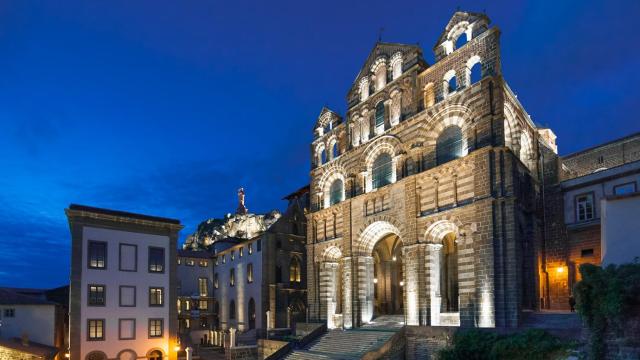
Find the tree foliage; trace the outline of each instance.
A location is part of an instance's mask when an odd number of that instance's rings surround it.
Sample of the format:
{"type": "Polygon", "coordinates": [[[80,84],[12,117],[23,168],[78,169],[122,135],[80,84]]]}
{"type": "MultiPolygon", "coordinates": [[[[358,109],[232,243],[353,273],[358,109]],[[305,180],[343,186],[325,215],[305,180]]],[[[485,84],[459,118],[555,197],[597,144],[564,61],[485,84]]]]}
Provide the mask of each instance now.
{"type": "Polygon", "coordinates": [[[505,335],[499,335],[490,331],[473,329],[475,330],[459,331],[454,337],[452,346],[440,352],[440,360],[455,360],[459,359],[480,360],[508,359],[519,360],[548,360],[565,358],[573,344],[564,342],[543,330],[531,329],[523,332],[505,335]]]}
{"type": "Polygon", "coordinates": [[[589,264],[580,265],[582,280],[575,285],[574,292],[576,299],[576,308],[585,321],[590,331],[590,357],[596,359],[602,358],[606,351],[605,340],[607,333],[622,334],[624,327],[626,314],[630,314],[633,307],[640,306],[640,263],[636,262],[619,266],[611,265],[605,268],[589,264]]]}

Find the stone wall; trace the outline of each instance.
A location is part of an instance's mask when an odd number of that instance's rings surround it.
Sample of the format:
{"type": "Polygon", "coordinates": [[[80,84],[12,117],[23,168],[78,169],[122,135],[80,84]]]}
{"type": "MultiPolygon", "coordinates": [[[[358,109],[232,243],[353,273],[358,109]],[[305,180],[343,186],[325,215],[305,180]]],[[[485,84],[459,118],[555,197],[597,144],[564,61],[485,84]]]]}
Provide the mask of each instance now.
{"type": "Polygon", "coordinates": [[[258,359],[258,346],[238,346],[240,347],[225,348],[225,360],[253,360],[258,359]]]}
{"type": "Polygon", "coordinates": [[[43,360],[40,356],[33,355],[6,347],[0,346],[0,360],[43,360]]]}
{"type": "Polygon", "coordinates": [[[265,359],[267,358],[289,344],[288,342],[272,340],[260,339],[258,340],[257,359],[265,359]]]}
{"type": "Polygon", "coordinates": [[[437,354],[439,350],[451,345],[454,333],[458,329],[451,327],[426,327],[408,326],[405,328],[406,338],[405,360],[420,360],[437,359],[437,354]]]}
{"type": "Polygon", "coordinates": [[[610,168],[634,161],[640,160],[640,133],[636,133],[623,138],[572,154],[562,157],[562,164],[565,169],[562,180],[565,180],[585,175],[592,173],[596,170],[604,168],[610,168]]]}

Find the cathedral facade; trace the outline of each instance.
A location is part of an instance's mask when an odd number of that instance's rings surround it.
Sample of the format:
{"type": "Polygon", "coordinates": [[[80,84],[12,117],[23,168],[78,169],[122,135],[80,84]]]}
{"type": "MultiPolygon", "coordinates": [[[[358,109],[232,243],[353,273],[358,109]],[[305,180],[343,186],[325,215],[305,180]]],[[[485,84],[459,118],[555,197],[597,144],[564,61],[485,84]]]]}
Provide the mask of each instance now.
{"type": "Polygon", "coordinates": [[[538,129],[503,78],[500,57],[500,30],[490,26],[486,14],[456,12],[433,47],[436,63],[428,65],[419,46],[380,42],[374,46],[347,95],[348,109],[344,117],[327,108],[323,108],[314,127],[314,139],[311,145],[311,208],[307,216],[307,261],[309,317],[327,322],[329,328],[357,327],[382,315],[401,315],[407,325],[431,325],[477,327],[516,327],[521,320],[522,310],[540,308],[543,266],[539,248],[542,236],[540,150],[555,153],[555,136],[547,129],[538,129]]]}

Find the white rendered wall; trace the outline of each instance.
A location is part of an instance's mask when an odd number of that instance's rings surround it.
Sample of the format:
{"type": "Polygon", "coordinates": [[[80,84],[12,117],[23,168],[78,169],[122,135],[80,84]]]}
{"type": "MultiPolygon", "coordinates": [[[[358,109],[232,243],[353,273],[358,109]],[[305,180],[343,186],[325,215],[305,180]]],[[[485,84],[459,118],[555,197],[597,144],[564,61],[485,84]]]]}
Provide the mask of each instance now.
{"type": "Polygon", "coordinates": [[[0,308],[0,338],[8,339],[15,338],[21,338],[23,334],[27,334],[29,341],[51,346],[55,346],[54,342],[55,324],[55,305],[2,305],[0,308]],[[15,317],[4,317],[4,309],[15,309],[15,317]]]}
{"type": "Polygon", "coordinates": [[[84,227],[83,238],[81,308],[81,346],[80,351],[82,360],[89,353],[95,350],[104,352],[108,358],[115,358],[120,351],[130,349],[136,352],[138,356],[144,356],[152,349],[160,348],[166,356],[169,351],[169,308],[177,305],[169,302],[169,268],[175,266],[174,261],[169,259],[169,237],[89,227],[84,227]],[[87,269],[88,240],[108,242],[107,270],[87,269]],[[133,244],[137,245],[137,272],[119,271],[119,243],[133,244]],[[148,251],[149,246],[165,248],[165,273],[148,273],[148,251]],[[106,284],[106,307],[87,307],[88,284],[106,284]],[[105,341],[87,341],[87,319],[105,319],[105,341]],[[136,318],[136,333],[135,340],[119,340],[118,327],[118,319],[136,318]],[[121,286],[136,286],[136,307],[119,307],[119,287],[121,286]],[[149,287],[164,287],[164,307],[149,307],[149,287]],[[149,339],[148,334],[148,322],[150,318],[163,318],[163,337],[149,339]]]}
{"type": "Polygon", "coordinates": [[[602,256],[602,266],[606,266],[610,264],[620,264],[633,262],[636,257],[640,258],[640,240],[637,235],[640,233],[640,221],[638,221],[638,214],[640,214],[640,195],[636,195],[610,200],[606,199],[602,201],[601,250],[602,256]]]}
{"type": "Polygon", "coordinates": [[[219,288],[214,290],[214,296],[220,305],[220,326],[224,329],[241,327],[242,330],[249,328],[248,309],[249,300],[253,298],[255,303],[256,315],[256,328],[263,328],[262,323],[262,305],[261,301],[262,267],[262,252],[257,252],[257,243],[253,241],[253,254],[248,253],[247,243],[243,243],[244,251],[243,257],[239,257],[238,246],[229,249],[218,254],[219,260],[213,271],[218,274],[219,288]],[[247,283],[247,276],[246,270],[249,263],[253,263],[253,283],[247,283]],[[235,319],[230,319],[229,314],[229,305],[231,300],[235,300],[236,311],[236,315],[235,319]],[[235,269],[235,286],[231,287],[229,284],[231,267],[235,269]],[[235,253],[235,259],[231,262],[230,251],[233,249],[235,253]],[[226,256],[226,263],[222,263],[221,256],[226,256]]]}

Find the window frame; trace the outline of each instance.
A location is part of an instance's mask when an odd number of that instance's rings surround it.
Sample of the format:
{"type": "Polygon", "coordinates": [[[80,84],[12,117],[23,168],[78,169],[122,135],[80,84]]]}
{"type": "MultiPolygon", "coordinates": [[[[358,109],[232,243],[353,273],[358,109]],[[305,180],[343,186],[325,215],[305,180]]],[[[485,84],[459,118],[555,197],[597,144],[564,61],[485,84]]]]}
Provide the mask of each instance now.
{"type": "Polygon", "coordinates": [[[120,285],[119,288],[119,300],[118,298],[119,307],[136,307],[137,303],[137,290],[136,286],[130,285],[120,285]],[[132,288],[133,290],[133,305],[123,305],[122,300],[122,289],[125,288],[132,288]]]}
{"type": "Polygon", "coordinates": [[[93,318],[85,320],[87,321],[86,333],[87,337],[86,336],[87,341],[105,341],[106,339],[105,332],[106,334],[106,319],[102,318],[93,318]],[[92,321],[97,321],[101,322],[102,336],[99,338],[96,337],[92,338],[91,335],[91,325],[90,325],[92,321]]]}
{"type": "Polygon", "coordinates": [[[632,181],[628,182],[619,184],[613,186],[613,194],[616,195],[622,195],[631,194],[629,193],[624,193],[618,194],[617,191],[618,189],[623,187],[626,186],[631,185],[633,186],[633,190],[630,192],[633,193],[637,192],[637,185],[636,181],[632,181]]]}
{"type": "MultiPolygon", "coordinates": [[[[148,258],[147,267],[148,273],[155,274],[163,274],[165,273],[166,265],[166,253],[165,248],[161,247],[153,246],[149,246],[148,249],[148,258]],[[162,252],[162,271],[152,270],[151,256],[151,252],[154,250],[161,250],[162,252]]],[[[157,267],[159,265],[156,263],[152,264],[157,267]]]]}
{"type": "Polygon", "coordinates": [[[104,284],[88,284],[87,287],[87,307],[106,307],[106,306],[107,298],[106,300],[107,292],[106,285],[104,284]],[[101,287],[102,289],[102,304],[92,304],[91,300],[92,298],[91,294],[92,294],[91,288],[93,287],[101,287]]]}
{"type": "Polygon", "coordinates": [[[164,287],[149,287],[148,297],[149,303],[149,307],[164,307],[165,302],[164,299],[165,291],[164,287]],[[158,290],[158,288],[161,292],[160,297],[160,304],[152,304],[152,290],[158,290]]]}
{"type": "Polygon", "coordinates": [[[575,217],[575,223],[584,223],[593,220],[597,218],[596,214],[595,203],[595,194],[594,190],[589,192],[574,195],[575,217]],[[591,198],[592,217],[588,218],[587,219],[585,211],[585,219],[580,219],[579,198],[585,196],[590,196],[591,198]]]}
{"type": "Polygon", "coordinates": [[[15,318],[15,308],[7,308],[3,309],[3,314],[5,318],[15,318]]]}
{"type": "Polygon", "coordinates": [[[198,292],[200,297],[208,297],[209,295],[208,278],[206,277],[198,277],[198,292]],[[202,289],[202,280],[204,280],[205,290],[205,291],[203,294],[202,289]]]}
{"type": "Polygon", "coordinates": [[[136,323],[136,318],[119,318],[118,321],[118,340],[135,340],[136,338],[136,328],[137,330],[136,323]],[[121,322],[124,321],[133,321],[133,337],[129,338],[123,338],[122,336],[121,329],[122,331],[121,322]]]}
{"type": "Polygon", "coordinates": [[[119,271],[128,272],[137,272],[138,268],[138,244],[119,243],[119,271]],[[135,260],[134,269],[132,270],[127,270],[122,268],[122,247],[124,246],[129,246],[134,247],[135,251],[135,260]]]}
{"type": "Polygon", "coordinates": [[[393,183],[393,174],[394,170],[393,161],[393,156],[386,152],[379,153],[371,165],[371,189],[378,189],[393,183]],[[384,156],[389,156],[389,161],[381,164],[376,165],[379,159],[384,156]],[[389,167],[389,173],[380,173],[387,163],[389,167]]]}
{"type": "Polygon", "coordinates": [[[149,318],[148,321],[148,337],[149,339],[162,338],[164,335],[164,319],[162,318],[149,318]],[[152,326],[151,328],[152,321],[159,321],[160,323],[160,335],[153,335],[151,334],[152,326]]]}
{"type": "MultiPolygon", "coordinates": [[[[87,251],[87,267],[88,269],[97,270],[107,270],[108,266],[108,242],[104,241],[90,240],[88,240],[87,251]],[[91,257],[91,251],[92,245],[104,245],[104,260],[103,258],[104,266],[102,267],[96,266],[92,266],[91,263],[92,258],[91,257]]],[[[98,261],[97,259],[96,262],[98,261]]]]}
{"type": "Polygon", "coordinates": [[[248,263],[247,266],[247,283],[252,283],[254,282],[254,278],[253,263],[248,263]]]}

